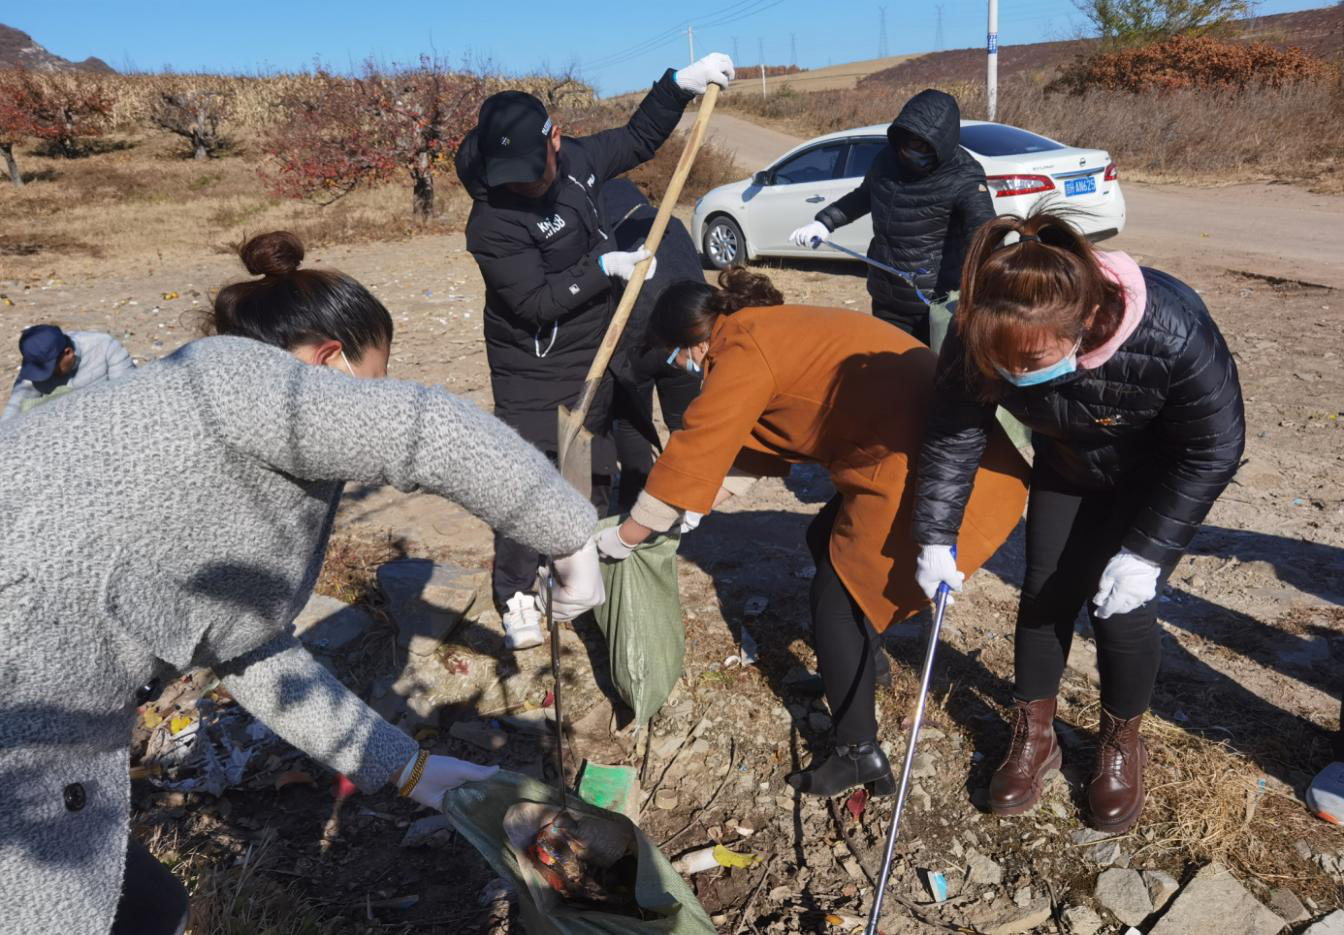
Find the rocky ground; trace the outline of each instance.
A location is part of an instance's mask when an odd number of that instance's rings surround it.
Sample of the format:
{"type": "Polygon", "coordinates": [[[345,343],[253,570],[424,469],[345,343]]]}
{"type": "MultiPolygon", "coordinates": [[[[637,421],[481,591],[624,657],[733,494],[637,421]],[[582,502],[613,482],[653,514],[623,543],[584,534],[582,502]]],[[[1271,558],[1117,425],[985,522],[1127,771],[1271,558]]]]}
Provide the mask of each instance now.
{"type": "MultiPolygon", "coordinates": [[[[1299,798],[1308,777],[1328,759],[1325,729],[1335,727],[1344,661],[1344,501],[1339,492],[1344,404],[1344,305],[1335,291],[1264,280],[1171,255],[1139,258],[1180,275],[1201,291],[1238,357],[1251,426],[1245,463],[1161,597],[1165,655],[1153,716],[1148,721],[1150,797],[1143,822],[1128,835],[1103,839],[1086,829],[1079,807],[1097,715],[1094,644],[1081,632],[1067,673],[1059,723],[1066,764],[1033,814],[1000,821],[983,812],[985,786],[1007,739],[1001,712],[1010,695],[1012,624],[1021,565],[1020,530],[950,611],[883,932],[1210,932],[1343,931],[1344,889],[1344,834],[1308,816],[1299,798]],[[947,898],[934,901],[929,874],[942,874],[947,898]]],[[[824,704],[795,687],[814,662],[807,635],[806,593],[811,570],[801,531],[829,493],[823,473],[800,469],[788,481],[765,481],[684,540],[680,581],[688,645],[684,677],[645,738],[634,737],[613,710],[602,636],[585,621],[564,632],[563,686],[573,728],[570,773],[585,759],[638,766],[646,797],[638,824],[672,859],[717,842],[759,858],[751,867],[709,869],[690,880],[721,932],[839,931],[855,927],[868,908],[891,802],[797,800],[782,779],[821,746],[829,720],[824,704]],[[759,649],[755,662],[740,663],[744,632],[759,649]]],[[[208,693],[205,677],[158,706],[140,741],[171,748],[174,715],[194,721],[219,746],[248,751],[244,765],[214,782],[221,794],[170,785],[206,774],[186,769],[137,779],[135,829],[195,887],[199,931],[414,931],[465,933],[509,930],[507,895],[476,851],[388,793],[340,800],[329,775],[208,693]]],[[[489,531],[454,506],[423,496],[350,489],[321,589],[329,600],[313,616],[344,615],[309,632],[311,644],[356,690],[435,749],[549,778],[545,727],[550,678],[547,651],[503,652],[496,615],[479,596],[490,557],[489,531]],[[408,625],[416,599],[465,612],[465,623],[446,628],[452,615],[408,625]],[[443,565],[430,592],[426,565],[378,566],[409,557],[443,565]],[[411,644],[406,626],[430,626],[429,642],[411,644]]],[[[17,366],[17,331],[36,320],[116,333],[140,361],[166,353],[196,333],[195,315],[240,268],[224,255],[130,266],[54,260],[47,275],[0,283],[0,366],[17,366]]],[[[378,291],[398,323],[391,375],[433,383],[490,404],[480,333],[481,283],[458,235],[321,250],[311,264],[344,268],[378,291]]],[[[922,620],[886,637],[896,676],[881,698],[882,735],[899,755],[924,649],[922,620]]],[[[816,264],[769,268],[789,300],[866,309],[863,281],[851,266],[816,264]]]]}

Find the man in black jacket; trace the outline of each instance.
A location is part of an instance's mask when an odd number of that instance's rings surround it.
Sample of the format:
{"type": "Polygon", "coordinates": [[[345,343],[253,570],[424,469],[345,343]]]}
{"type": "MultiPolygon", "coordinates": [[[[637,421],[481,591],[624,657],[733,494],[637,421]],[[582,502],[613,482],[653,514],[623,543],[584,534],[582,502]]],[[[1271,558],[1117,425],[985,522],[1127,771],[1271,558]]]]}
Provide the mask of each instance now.
{"type": "MultiPolygon", "coordinates": [[[[484,331],[496,415],[554,458],[558,407],[574,404],[618,300],[620,289],[647,252],[617,249],[601,201],[602,184],[650,159],[675,129],[687,103],[713,83],[725,86],[734,75],[730,58],[716,52],[679,71],[668,70],[652,88],[626,126],[579,138],[565,137],[536,97],[516,90],[494,95],[482,105],[478,125],[464,140],[455,159],[458,176],[475,201],[466,226],[467,248],[477,261],[486,286],[484,331]]],[[[538,609],[530,593],[540,560],[533,551],[497,535],[493,587],[512,649],[541,643],[538,609]]],[[[616,461],[607,431],[613,386],[609,377],[598,391],[587,424],[594,433],[594,501],[604,507],[616,461]]]]}
{"type": "Polygon", "coordinates": [[[801,246],[815,246],[837,228],[872,213],[873,238],[868,251],[870,258],[909,273],[913,283],[870,266],[867,286],[873,301],[873,313],[926,343],[930,341],[929,310],[919,291],[935,302],[958,288],[965,251],[980,225],[997,216],[981,165],[959,146],[960,118],[957,100],[942,91],[924,90],[909,100],[888,130],[889,145],[877,156],[859,187],[818,212],[814,221],[793,232],[790,240],[801,246]]]}

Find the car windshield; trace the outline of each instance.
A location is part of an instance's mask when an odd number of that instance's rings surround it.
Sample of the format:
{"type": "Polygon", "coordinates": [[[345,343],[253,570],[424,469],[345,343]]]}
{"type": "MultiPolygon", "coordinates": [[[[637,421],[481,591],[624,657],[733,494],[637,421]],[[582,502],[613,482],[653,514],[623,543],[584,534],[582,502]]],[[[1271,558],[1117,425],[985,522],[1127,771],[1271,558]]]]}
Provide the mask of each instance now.
{"type": "Polygon", "coordinates": [[[960,142],[962,146],[980,155],[994,157],[1030,154],[1066,148],[1061,144],[1017,127],[993,123],[964,125],[960,129],[960,142]]]}

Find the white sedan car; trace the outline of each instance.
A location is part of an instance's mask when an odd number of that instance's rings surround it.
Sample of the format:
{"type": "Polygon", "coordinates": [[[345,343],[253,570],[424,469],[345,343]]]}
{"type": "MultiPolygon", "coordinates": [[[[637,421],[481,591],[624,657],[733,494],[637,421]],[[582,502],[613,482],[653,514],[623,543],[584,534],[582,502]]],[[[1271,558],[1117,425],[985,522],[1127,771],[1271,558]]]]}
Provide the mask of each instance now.
{"type": "MultiPolygon", "coordinates": [[[[691,229],[708,264],[719,269],[760,257],[817,257],[819,251],[789,243],[789,233],[809,222],[820,209],[858,186],[876,155],[887,145],[887,125],[876,125],[817,137],[795,148],[752,177],[713,189],[696,203],[691,229]]],[[[1115,164],[1105,150],[1073,147],[1014,126],[990,122],[962,120],[960,145],[983,166],[998,214],[1024,215],[1043,199],[1067,208],[1069,217],[1094,241],[1115,235],[1124,230],[1126,209],[1115,164]]],[[[837,229],[830,240],[864,253],[872,236],[871,215],[837,229]]],[[[820,255],[843,260],[844,254],[822,250],[820,255]]]]}

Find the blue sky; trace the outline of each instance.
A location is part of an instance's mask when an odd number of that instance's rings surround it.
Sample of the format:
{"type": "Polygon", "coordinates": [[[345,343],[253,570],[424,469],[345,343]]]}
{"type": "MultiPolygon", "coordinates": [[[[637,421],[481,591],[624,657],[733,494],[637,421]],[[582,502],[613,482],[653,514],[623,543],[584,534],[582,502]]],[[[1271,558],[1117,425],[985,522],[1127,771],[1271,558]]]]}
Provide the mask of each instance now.
{"type": "MultiPolygon", "coordinates": [[[[668,66],[684,65],[688,57],[685,24],[693,24],[696,54],[717,50],[732,54],[736,37],[739,61],[757,63],[761,47],[767,64],[791,64],[812,67],[876,57],[880,38],[879,3],[824,0],[691,0],[651,3],[611,0],[541,2],[357,2],[353,0],[232,0],[227,3],[66,0],[58,3],[30,4],[0,14],[6,24],[26,31],[55,54],[76,60],[95,54],[119,69],[243,72],[303,69],[318,60],[341,71],[370,57],[387,62],[408,62],[432,50],[456,63],[465,56],[491,62],[508,72],[525,72],[544,65],[560,69],[572,64],[604,94],[642,88],[668,66]]],[[[1071,0],[1000,0],[1000,43],[1011,44],[1073,37],[1082,23],[1071,0]]],[[[888,53],[932,51],[937,37],[936,3],[900,4],[885,0],[888,53]]],[[[942,0],[943,48],[982,47],[986,26],[984,0],[942,0]]],[[[1319,7],[1320,0],[1267,0],[1258,10],[1266,14],[1319,7]]]]}

